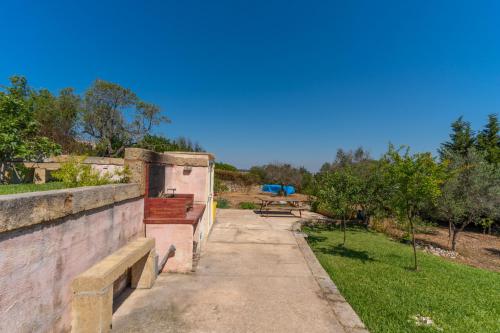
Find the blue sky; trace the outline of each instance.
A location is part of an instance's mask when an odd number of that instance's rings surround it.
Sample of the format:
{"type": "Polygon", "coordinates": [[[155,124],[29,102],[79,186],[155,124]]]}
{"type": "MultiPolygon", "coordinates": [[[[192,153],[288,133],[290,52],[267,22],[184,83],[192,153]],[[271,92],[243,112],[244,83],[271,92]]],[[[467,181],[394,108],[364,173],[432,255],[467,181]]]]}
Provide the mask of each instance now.
{"type": "Polygon", "coordinates": [[[322,163],[333,159],[337,148],[353,149],[361,145],[377,157],[385,151],[389,142],[410,145],[414,151],[435,151],[448,136],[450,123],[462,114],[477,129],[484,124],[489,113],[500,111],[500,2],[495,1],[242,1],[100,1],[3,1],[0,13],[1,40],[0,65],[0,84],[6,84],[9,76],[16,74],[26,75],[33,87],[56,91],[69,85],[82,92],[97,78],[113,81],[136,91],[143,99],[160,105],[173,122],[155,131],[173,137],[184,135],[198,141],[221,160],[243,168],[274,161],[284,161],[316,170],[322,163]]]}

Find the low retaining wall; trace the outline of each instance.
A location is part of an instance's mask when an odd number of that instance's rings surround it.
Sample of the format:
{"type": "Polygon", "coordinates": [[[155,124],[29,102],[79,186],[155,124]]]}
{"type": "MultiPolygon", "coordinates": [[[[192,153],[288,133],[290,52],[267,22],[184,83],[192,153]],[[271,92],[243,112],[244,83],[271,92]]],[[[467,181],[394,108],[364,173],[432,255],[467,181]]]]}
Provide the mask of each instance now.
{"type": "Polygon", "coordinates": [[[71,330],[71,306],[72,294],[70,286],[74,278],[133,239],[144,236],[143,214],[144,206],[141,192],[138,184],[121,184],[52,191],[0,196],[0,332],[63,332],[71,330]]]}
{"type": "MultiPolygon", "coordinates": [[[[28,162],[24,163],[24,166],[34,170],[33,182],[38,184],[47,182],[52,178],[50,173],[60,169],[62,163],[70,161],[72,157],[69,155],[60,155],[46,159],[42,162],[28,162]]],[[[125,162],[123,158],[97,157],[87,157],[81,162],[84,164],[90,165],[101,174],[109,173],[109,174],[113,175],[124,170],[124,166],[125,162]]],[[[80,158],[84,158],[81,155],[80,158]]]]}

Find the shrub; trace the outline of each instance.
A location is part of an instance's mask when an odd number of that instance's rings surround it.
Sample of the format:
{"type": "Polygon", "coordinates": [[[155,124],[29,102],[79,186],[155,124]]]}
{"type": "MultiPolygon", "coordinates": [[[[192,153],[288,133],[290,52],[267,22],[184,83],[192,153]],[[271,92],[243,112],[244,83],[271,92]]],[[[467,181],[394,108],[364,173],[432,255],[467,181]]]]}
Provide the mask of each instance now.
{"type": "Polygon", "coordinates": [[[252,185],[259,184],[259,180],[254,174],[235,171],[221,170],[215,169],[215,175],[216,179],[230,181],[243,186],[248,186],[252,185]]]}
{"type": "Polygon", "coordinates": [[[220,193],[229,191],[229,190],[228,186],[221,181],[221,180],[216,178],[214,181],[214,192],[216,193],[220,193]]]}
{"type": "Polygon", "coordinates": [[[218,170],[234,171],[238,171],[238,169],[234,166],[230,164],[220,162],[216,162],[215,165],[215,169],[218,170]]]}
{"type": "Polygon", "coordinates": [[[242,209],[244,209],[255,210],[257,207],[255,203],[251,202],[242,202],[239,204],[239,208],[242,209]]]}
{"type": "Polygon", "coordinates": [[[225,209],[230,208],[230,204],[228,200],[223,198],[219,198],[217,201],[217,208],[225,209]]]}
{"type": "Polygon", "coordinates": [[[114,173],[106,172],[102,174],[97,170],[96,170],[90,165],[82,163],[86,157],[77,157],[73,156],[66,162],[62,163],[60,169],[52,173],[52,175],[55,179],[63,182],[66,187],[94,186],[115,183],[123,183],[128,181],[129,177],[129,171],[126,167],[122,170],[114,173]]]}

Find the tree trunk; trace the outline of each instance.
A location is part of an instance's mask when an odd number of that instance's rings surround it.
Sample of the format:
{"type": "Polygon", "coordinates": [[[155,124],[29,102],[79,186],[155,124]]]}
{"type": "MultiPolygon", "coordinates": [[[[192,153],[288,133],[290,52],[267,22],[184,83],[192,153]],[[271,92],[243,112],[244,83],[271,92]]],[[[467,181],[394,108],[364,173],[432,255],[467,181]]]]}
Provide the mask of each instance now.
{"type": "Polygon", "coordinates": [[[414,270],[416,271],[418,270],[417,255],[416,246],[416,242],[414,232],[414,228],[413,221],[410,217],[409,221],[410,225],[410,231],[412,240],[412,244],[414,256],[414,270]]]}
{"type": "Polygon", "coordinates": [[[451,241],[451,221],[448,221],[448,247],[450,247],[451,241]]]}
{"type": "Polygon", "coordinates": [[[453,230],[452,247],[452,251],[456,251],[456,245],[458,238],[458,234],[465,229],[466,226],[472,222],[470,221],[462,223],[461,227],[457,229],[455,225],[453,225],[453,230]]]}
{"type": "Polygon", "coordinates": [[[457,229],[453,224],[453,232],[451,248],[452,251],[456,251],[456,247],[457,237],[460,230],[461,229],[457,229]]]}
{"type": "Polygon", "coordinates": [[[16,164],[12,164],[12,169],[14,173],[17,178],[15,181],[16,183],[19,182],[23,182],[23,180],[22,180],[20,175],[15,165],[16,164]]]}
{"type": "Polygon", "coordinates": [[[5,176],[6,170],[6,163],[2,162],[0,162],[0,184],[6,183],[6,174],[5,176]]]}
{"type": "Polygon", "coordinates": [[[369,229],[370,221],[370,216],[367,214],[365,214],[364,218],[364,222],[366,229],[369,229]]]}
{"type": "Polygon", "coordinates": [[[345,247],[346,241],[346,223],[345,216],[342,222],[343,222],[343,244],[345,247]]]}

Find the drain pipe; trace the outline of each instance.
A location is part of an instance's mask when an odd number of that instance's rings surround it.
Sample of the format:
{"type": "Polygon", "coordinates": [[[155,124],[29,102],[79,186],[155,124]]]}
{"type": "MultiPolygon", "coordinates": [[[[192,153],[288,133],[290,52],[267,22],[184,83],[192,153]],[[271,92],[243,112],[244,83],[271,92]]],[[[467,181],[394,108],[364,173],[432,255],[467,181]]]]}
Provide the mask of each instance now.
{"type": "Polygon", "coordinates": [[[167,252],[161,261],[158,270],[158,274],[161,274],[164,267],[168,259],[174,256],[175,255],[176,247],[173,245],[171,245],[168,250],[167,252]]]}

